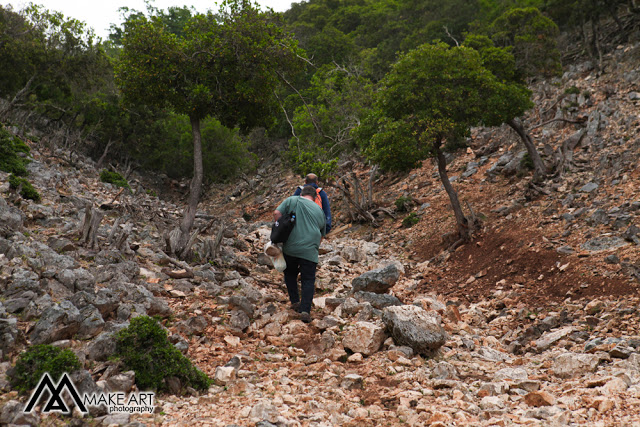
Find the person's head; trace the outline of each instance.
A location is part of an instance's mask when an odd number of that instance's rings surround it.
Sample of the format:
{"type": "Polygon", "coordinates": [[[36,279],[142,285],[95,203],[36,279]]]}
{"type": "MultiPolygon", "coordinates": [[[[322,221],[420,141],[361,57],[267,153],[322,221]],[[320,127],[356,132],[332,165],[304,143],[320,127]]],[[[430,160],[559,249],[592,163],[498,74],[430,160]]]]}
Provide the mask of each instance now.
{"type": "Polygon", "coordinates": [[[316,174],[310,173],[306,175],[305,180],[305,184],[317,184],[318,180],[318,178],[316,174]]]}
{"type": "Polygon", "coordinates": [[[299,194],[303,197],[311,197],[313,201],[316,195],[316,190],[311,186],[306,186],[301,190],[301,194],[299,194]]]}

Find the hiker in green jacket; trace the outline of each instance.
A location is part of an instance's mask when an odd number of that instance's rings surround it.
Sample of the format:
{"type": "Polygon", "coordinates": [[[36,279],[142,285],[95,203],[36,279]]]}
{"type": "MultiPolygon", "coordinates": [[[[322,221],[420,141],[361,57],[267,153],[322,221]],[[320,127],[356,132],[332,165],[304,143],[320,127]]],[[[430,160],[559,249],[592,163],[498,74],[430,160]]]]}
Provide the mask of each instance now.
{"type": "Polygon", "coordinates": [[[322,238],[326,233],[326,223],[324,211],[313,201],[317,194],[315,188],[309,186],[303,188],[300,196],[292,196],[283,201],[274,212],[274,220],[278,221],[280,217],[295,211],[296,217],[296,223],[288,239],[283,245],[283,253],[287,266],[284,272],[284,278],[292,308],[300,313],[300,319],[307,324],[312,320],[310,315],[315,286],[315,276],[318,260],[319,248],[322,238]],[[301,292],[298,291],[297,275],[300,275],[301,292]]]}

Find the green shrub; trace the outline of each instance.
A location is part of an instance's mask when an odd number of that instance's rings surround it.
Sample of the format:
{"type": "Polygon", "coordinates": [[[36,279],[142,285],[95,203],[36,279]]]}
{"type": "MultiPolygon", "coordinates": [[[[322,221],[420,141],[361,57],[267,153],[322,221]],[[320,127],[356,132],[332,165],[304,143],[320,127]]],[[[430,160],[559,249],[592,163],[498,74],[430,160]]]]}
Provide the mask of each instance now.
{"type": "Polygon", "coordinates": [[[580,93],[580,89],[575,86],[568,87],[570,88],[565,89],[564,93],[569,95],[572,94],[576,94],[576,95],[580,93]]]}
{"type": "Polygon", "coordinates": [[[38,192],[32,185],[29,181],[24,178],[15,176],[13,173],[9,177],[10,188],[15,189],[21,188],[20,194],[23,198],[32,200],[36,202],[40,202],[41,198],[40,194],[38,192]]]}
{"type": "Polygon", "coordinates": [[[409,228],[418,223],[419,219],[418,215],[414,212],[411,212],[407,217],[403,219],[402,224],[405,228],[409,228]]]}
{"type": "Polygon", "coordinates": [[[330,178],[334,177],[337,170],[338,162],[337,158],[325,161],[320,159],[327,158],[327,154],[325,150],[321,148],[316,148],[312,151],[301,151],[299,152],[290,144],[289,150],[287,156],[293,170],[303,176],[305,176],[309,173],[315,173],[320,181],[325,181],[330,178]]]}
{"type": "Polygon", "coordinates": [[[413,204],[413,199],[410,197],[401,196],[395,201],[395,205],[398,212],[408,212],[411,207],[413,204]]]}
{"type": "Polygon", "coordinates": [[[105,169],[103,169],[100,174],[100,180],[103,182],[112,184],[119,187],[130,188],[130,187],[126,179],[116,172],[109,171],[105,169]]]}
{"type": "Polygon", "coordinates": [[[165,379],[171,377],[178,377],[184,387],[188,386],[205,391],[213,382],[204,373],[199,370],[174,346],[169,342],[166,332],[156,320],[147,316],[140,316],[131,320],[130,325],[117,334],[116,354],[122,361],[126,369],[135,371],[137,384],[140,390],[156,390],[161,391],[167,389],[165,379]]]}
{"type": "Polygon", "coordinates": [[[30,149],[23,141],[6,130],[0,127],[0,170],[19,176],[26,176],[27,174],[26,165],[31,161],[28,159],[20,156],[18,153],[30,154],[30,149]]]}
{"type": "MultiPolygon", "coordinates": [[[[148,134],[144,136],[132,146],[132,156],[146,169],[167,174],[171,178],[193,177],[193,139],[190,121],[186,115],[171,114],[165,118],[155,121],[148,134]]],[[[252,170],[258,162],[257,156],[249,152],[249,143],[247,139],[242,137],[238,129],[230,129],[224,126],[214,118],[202,119],[201,126],[202,157],[204,172],[204,179],[208,182],[217,182],[228,181],[245,172],[252,170]]]]}
{"type": "Polygon", "coordinates": [[[528,152],[522,157],[520,164],[520,166],[525,169],[532,170],[534,169],[534,165],[532,160],[528,152]]]}
{"type": "Polygon", "coordinates": [[[9,373],[9,379],[12,387],[22,393],[26,393],[36,387],[40,379],[44,373],[49,373],[53,381],[57,382],[63,373],[74,371],[82,367],[76,355],[69,349],[63,349],[45,344],[33,346],[19,356],[15,366],[9,373]]]}

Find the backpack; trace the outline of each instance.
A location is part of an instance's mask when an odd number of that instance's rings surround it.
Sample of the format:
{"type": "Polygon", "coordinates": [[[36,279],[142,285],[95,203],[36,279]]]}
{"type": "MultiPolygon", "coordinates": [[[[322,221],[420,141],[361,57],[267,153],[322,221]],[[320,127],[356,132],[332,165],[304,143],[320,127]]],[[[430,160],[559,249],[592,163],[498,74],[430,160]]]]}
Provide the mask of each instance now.
{"type": "MultiPolygon", "coordinates": [[[[317,205],[322,209],[323,209],[322,200],[320,196],[320,193],[322,190],[321,186],[316,189],[316,196],[314,200],[317,205]]],[[[301,190],[305,187],[303,186],[299,186],[299,189],[301,190]]]]}
{"type": "Polygon", "coordinates": [[[271,230],[270,239],[272,243],[285,243],[288,239],[295,225],[296,221],[296,215],[295,210],[299,202],[299,199],[296,203],[296,207],[289,214],[283,215],[279,220],[275,221],[273,225],[271,230]]]}

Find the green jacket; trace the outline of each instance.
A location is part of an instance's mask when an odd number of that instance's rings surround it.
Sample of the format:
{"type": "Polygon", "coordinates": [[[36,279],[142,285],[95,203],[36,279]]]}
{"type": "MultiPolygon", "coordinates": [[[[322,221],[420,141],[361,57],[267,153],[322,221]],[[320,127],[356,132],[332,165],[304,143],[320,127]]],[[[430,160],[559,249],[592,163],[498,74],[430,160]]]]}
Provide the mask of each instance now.
{"type": "Polygon", "coordinates": [[[276,209],[283,215],[287,215],[291,212],[296,212],[296,223],[287,241],[283,247],[283,252],[288,255],[304,259],[316,263],[318,262],[318,252],[321,239],[326,233],[325,221],[326,221],[324,212],[315,202],[300,196],[291,196],[284,200],[276,209]]]}

